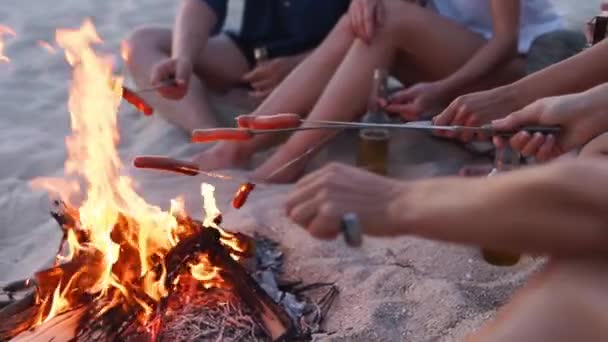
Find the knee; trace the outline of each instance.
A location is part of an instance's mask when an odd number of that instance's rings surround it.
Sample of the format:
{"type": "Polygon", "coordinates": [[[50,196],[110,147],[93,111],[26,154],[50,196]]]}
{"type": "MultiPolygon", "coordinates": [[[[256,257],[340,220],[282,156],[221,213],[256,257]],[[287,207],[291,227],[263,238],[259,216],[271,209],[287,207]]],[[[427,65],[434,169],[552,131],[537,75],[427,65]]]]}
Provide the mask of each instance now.
{"type": "Polygon", "coordinates": [[[123,46],[126,63],[130,68],[134,65],[144,56],[154,51],[155,52],[161,51],[168,54],[170,49],[170,30],[156,27],[140,27],[131,32],[125,41],[123,46]]]}

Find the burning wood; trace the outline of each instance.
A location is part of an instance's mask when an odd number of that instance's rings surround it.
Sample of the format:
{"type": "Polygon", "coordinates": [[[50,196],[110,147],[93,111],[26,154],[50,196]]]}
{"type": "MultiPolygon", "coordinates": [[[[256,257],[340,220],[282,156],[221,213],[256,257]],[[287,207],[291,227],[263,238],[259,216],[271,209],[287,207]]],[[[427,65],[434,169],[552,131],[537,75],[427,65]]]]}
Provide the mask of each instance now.
{"type": "MultiPolygon", "coordinates": [[[[55,182],[47,180],[34,182],[65,199],[83,198],[82,203],[58,202],[52,214],[62,230],[63,235],[54,265],[35,274],[31,282],[16,283],[8,290],[25,291],[33,284],[34,291],[0,310],[0,341],[17,337],[24,340],[124,341],[170,339],[171,325],[176,323],[184,309],[200,306],[214,310],[227,303],[249,317],[254,326],[244,329],[260,338],[275,340],[289,337],[300,331],[295,323],[304,315],[304,306],[294,294],[286,295],[277,286],[271,271],[271,284],[259,284],[238,260],[257,257],[258,249],[251,238],[221,229],[221,213],[215,204],[214,187],[208,183],[201,186],[206,217],[202,223],[187,216],[182,201],[173,199],[170,212],[149,204],[132,188],[132,180],[121,173],[122,164],[118,154],[117,111],[124,93],[120,91],[120,79],[114,87],[108,87],[107,80],[114,79],[110,59],[97,55],[91,46],[102,42],[91,22],[87,20],[79,30],[58,30],[57,44],[65,50],[66,58],[74,68],[69,103],[73,133],[66,139],[69,156],[65,166],[68,178],[55,182]],[[290,298],[288,303],[282,303],[283,298],[290,298]]],[[[221,329],[229,328],[233,330],[244,322],[237,320],[230,324],[218,322],[221,329]]],[[[224,336],[223,329],[214,336],[224,336]]]]}

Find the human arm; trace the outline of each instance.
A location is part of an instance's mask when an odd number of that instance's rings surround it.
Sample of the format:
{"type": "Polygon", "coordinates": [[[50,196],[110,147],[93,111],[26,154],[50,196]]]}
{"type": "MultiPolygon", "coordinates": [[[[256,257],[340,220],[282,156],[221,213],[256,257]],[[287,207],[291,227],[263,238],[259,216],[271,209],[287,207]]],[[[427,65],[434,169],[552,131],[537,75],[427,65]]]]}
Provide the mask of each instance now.
{"type": "Polygon", "coordinates": [[[458,243],[476,245],[507,251],[548,254],[556,256],[575,256],[608,255],[608,213],[603,206],[608,195],[608,162],[601,160],[578,160],[574,162],[556,163],[489,178],[460,178],[452,177],[412,182],[401,182],[370,174],[355,168],[338,165],[333,165],[311,174],[299,182],[287,201],[287,214],[296,222],[319,238],[334,238],[340,231],[340,218],[347,212],[357,213],[366,234],[379,236],[414,235],[426,238],[458,243]]]}
{"type": "Polygon", "coordinates": [[[152,72],[151,80],[153,85],[159,85],[171,78],[176,80],[175,85],[161,88],[159,91],[164,97],[178,99],[185,96],[192,72],[199,67],[198,63],[202,52],[215,26],[224,19],[226,12],[227,0],[181,0],[173,30],[171,56],[157,65],[152,72]]]}
{"type": "Polygon", "coordinates": [[[520,13],[521,1],[491,0],[491,8],[493,23],[493,35],[464,65],[455,72],[443,80],[439,81],[445,93],[452,94],[478,81],[495,69],[516,56],[517,52],[520,20],[520,13]]]}
{"type": "Polygon", "coordinates": [[[464,89],[470,88],[492,72],[516,56],[519,32],[520,1],[506,1],[492,0],[491,5],[493,24],[493,36],[472,54],[471,58],[454,72],[442,79],[431,82],[421,82],[394,94],[390,98],[390,104],[385,108],[389,111],[396,113],[407,119],[418,119],[420,115],[427,111],[434,109],[433,107],[452,99],[464,89]]]}
{"type": "MultiPolygon", "coordinates": [[[[608,82],[581,93],[546,98],[538,100],[519,111],[515,112],[504,118],[493,122],[495,128],[501,130],[513,130],[526,125],[537,125],[560,126],[562,130],[559,135],[545,135],[538,133],[532,135],[526,132],[521,132],[511,138],[509,142],[513,148],[519,151],[526,157],[534,156],[540,161],[545,161],[582,146],[604,132],[608,131],[608,116],[605,112],[605,108],[608,108],[608,82]]],[[[500,145],[505,143],[502,139],[494,138],[495,144],[500,145]]]]}
{"type": "MultiPolygon", "coordinates": [[[[539,99],[548,97],[581,92],[608,81],[608,65],[604,62],[608,57],[608,39],[570,58],[527,76],[511,84],[485,91],[464,95],[457,98],[439,115],[435,119],[436,123],[442,125],[458,125],[469,124],[482,125],[521,109],[539,99]]],[[[455,135],[447,134],[441,134],[447,136],[455,137],[455,135]]]]}

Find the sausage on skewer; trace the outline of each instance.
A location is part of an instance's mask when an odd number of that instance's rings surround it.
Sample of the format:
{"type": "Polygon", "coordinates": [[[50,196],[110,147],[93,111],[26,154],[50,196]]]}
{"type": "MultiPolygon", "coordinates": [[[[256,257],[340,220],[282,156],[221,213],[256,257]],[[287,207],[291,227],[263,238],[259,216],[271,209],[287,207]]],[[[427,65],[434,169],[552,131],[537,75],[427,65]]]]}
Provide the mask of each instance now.
{"type": "Polygon", "coordinates": [[[239,187],[239,188],[233,199],[232,204],[235,209],[239,209],[244,205],[247,200],[248,197],[251,192],[255,187],[255,184],[248,182],[243,184],[239,187]]]}
{"type": "Polygon", "coordinates": [[[195,130],[192,135],[192,142],[197,143],[213,142],[222,140],[243,141],[247,141],[253,137],[253,133],[246,129],[232,128],[218,128],[216,129],[195,130]]]}
{"type": "Polygon", "coordinates": [[[249,129],[276,129],[295,128],[300,126],[302,122],[301,117],[296,114],[276,114],[278,115],[262,116],[257,116],[252,119],[249,123],[249,129]]]}
{"type": "Polygon", "coordinates": [[[170,158],[158,156],[138,156],[133,160],[133,164],[136,168],[153,169],[174,172],[190,176],[195,176],[200,173],[199,168],[196,164],[188,162],[170,158]]]}
{"type": "Polygon", "coordinates": [[[128,102],[138,109],[141,112],[145,115],[149,116],[154,113],[154,109],[140,96],[135,92],[126,86],[122,86],[122,97],[128,102]]]}

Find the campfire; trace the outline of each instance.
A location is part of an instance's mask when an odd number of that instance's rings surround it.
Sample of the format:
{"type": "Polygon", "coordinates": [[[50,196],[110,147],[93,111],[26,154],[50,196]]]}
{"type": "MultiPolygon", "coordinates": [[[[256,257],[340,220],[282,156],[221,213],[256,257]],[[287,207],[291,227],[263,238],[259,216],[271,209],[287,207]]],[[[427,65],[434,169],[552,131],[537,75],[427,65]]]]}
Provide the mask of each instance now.
{"type": "MultiPolygon", "coordinates": [[[[118,139],[117,115],[123,92],[122,81],[112,74],[112,57],[97,54],[92,46],[103,43],[91,22],[86,20],[78,30],[57,30],[56,38],[73,70],[69,102],[72,133],[66,140],[68,158],[65,165],[66,177],[59,179],[35,179],[33,186],[46,189],[57,198],[52,214],[64,233],[54,265],[37,273],[29,279],[5,286],[3,290],[11,296],[18,292],[26,294],[0,310],[0,340],[108,340],[188,341],[193,340],[257,340],[304,339],[318,329],[337,292],[331,284],[304,285],[278,281],[282,255],[277,245],[265,238],[229,232],[221,227],[222,216],[215,202],[213,185],[203,182],[201,189],[204,205],[204,221],[193,220],[185,211],[183,200],[173,199],[168,212],[149,204],[134,191],[132,179],[121,173],[122,166],[117,149],[118,139]],[[313,301],[308,295],[314,289],[324,290],[318,302],[313,301]]],[[[240,206],[247,196],[241,194],[240,206]]]]}

